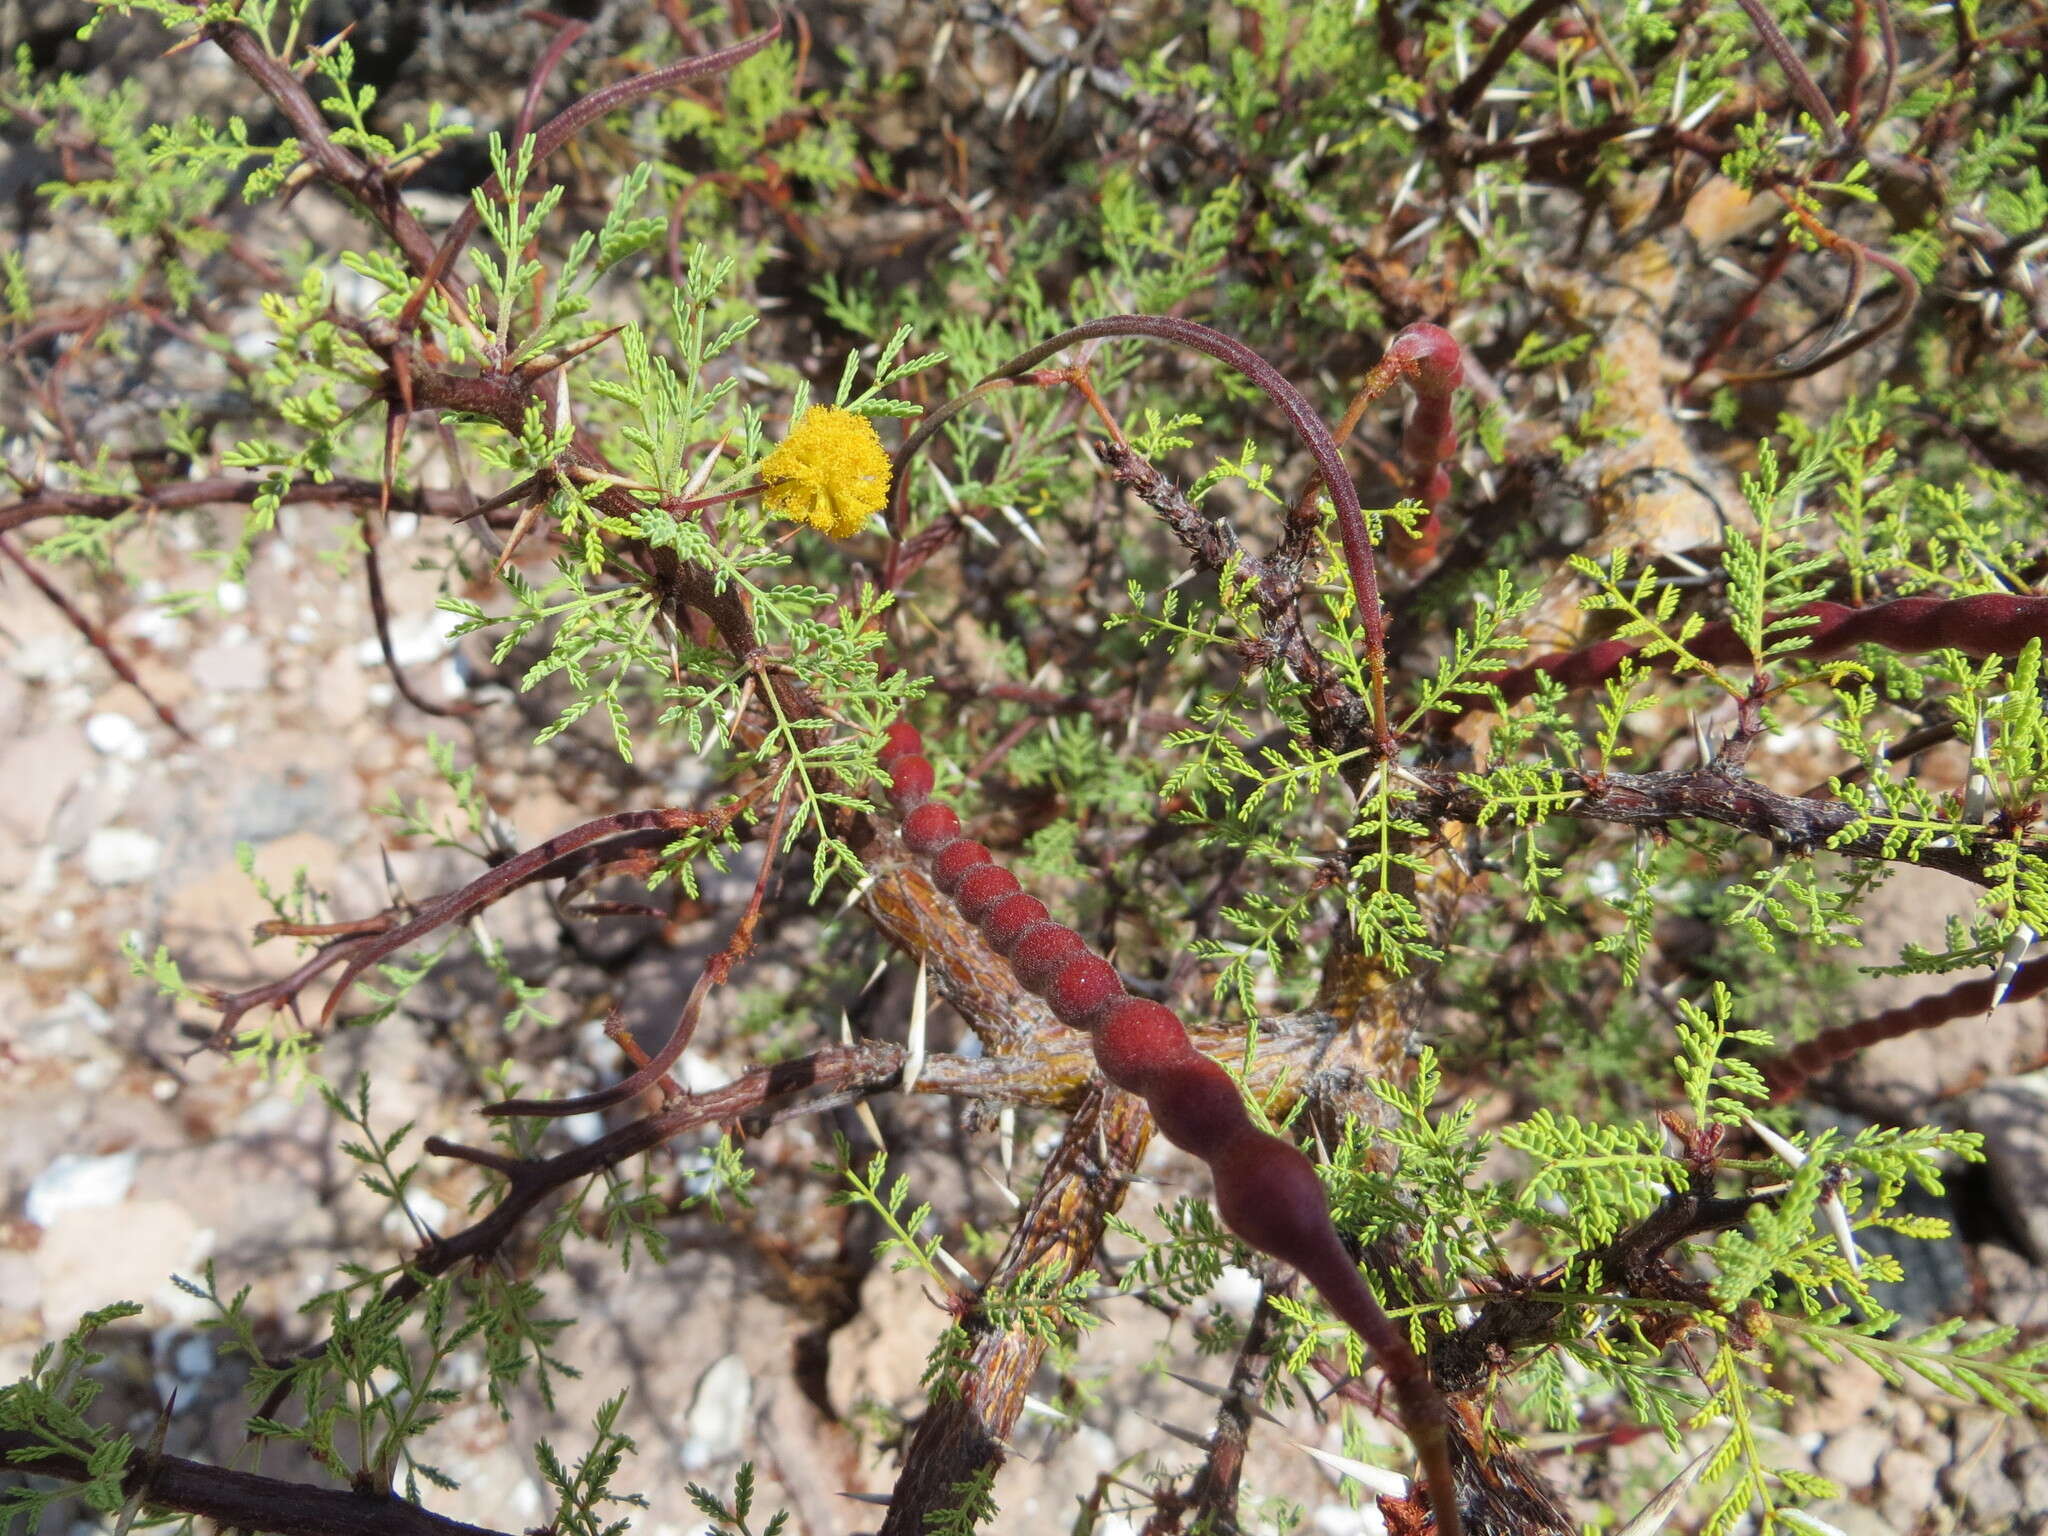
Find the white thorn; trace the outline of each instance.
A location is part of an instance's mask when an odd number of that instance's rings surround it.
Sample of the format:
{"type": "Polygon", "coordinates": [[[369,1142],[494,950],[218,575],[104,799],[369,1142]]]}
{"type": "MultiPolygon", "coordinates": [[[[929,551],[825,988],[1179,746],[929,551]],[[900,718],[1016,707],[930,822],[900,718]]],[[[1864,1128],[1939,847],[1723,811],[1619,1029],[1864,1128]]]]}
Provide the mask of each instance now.
{"type": "Polygon", "coordinates": [[[835,912],[835,919],[846,914],[864,897],[878,878],[876,874],[871,872],[854,886],[835,912]]]}
{"type": "Polygon", "coordinates": [[[992,1170],[983,1168],[984,1175],[995,1187],[1000,1194],[1006,1199],[1013,1209],[1021,1209],[1021,1198],[1008,1184],[1005,1179],[992,1170]]]}
{"type": "Polygon", "coordinates": [[[1873,806],[1883,815],[1891,814],[1891,807],[1883,786],[1888,782],[1887,766],[1882,751],[1873,753],[1870,762],[1870,796],[1873,806]]]}
{"type": "Polygon", "coordinates": [[[1378,1496],[1393,1499],[1405,1499],[1410,1494],[1410,1480],[1399,1474],[1362,1461],[1298,1442],[1290,1442],[1331,1471],[1361,1484],[1378,1496]]]}
{"type": "Polygon", "coordinates": [[[1981,715],[1975,721],[1971,750],[1971,770],[1965,793],[1962,819],[1972,825],[1981,824],[1990,799],[1988,728],[1987,718],[1981,715]]]}
{"type": "Polygon", "coordinates": [[[1820,1519],[1807,1511],[1788,1507],[1781,1507],[1776,1512],[1780,1521],[1803,1529],[1815,1536],[1848,1536],[1842,1528],[1820,1519]]]}
{"type": "Polygon", "coordinates": [[[1821,1208],[1839,1248],[1853,1273],[1860,1274],[1863,1262],[1848,1219],[1846,1209],[1835,1192],[1831,1189],[1821,1198],[1821,1208]]]}
{"type": "Polygon", "coordinates": [[[1396,194],[1385,218],[1389,221],[1398,214],[1413,190],[1424,162],[1418,157],[1410,165],[1397,187],[1396,194]]]}
{"type": "Polygon", "coordinates": [[[1721,1448],[1717,1445],[1701,1453],[1689,1463],[1632,1518],[1615,1536],[1652,1536],[1662,1528],[1721,1448]]]}
{"type": "Polygon", "coordinates": [[[855,1102],[854,1109],[856,1116],[877,1147],[886,1152],[887,1144],[877,1120],[869,1103],[864,1099],[855,1102]]]}
{"type": "Polygon", "coordinates": [[[1994,1011],[2004,1002],[2013,980],[2027,952],[2038,936],[2031,926],[2022,924],[2017,927],[2002,956],[1993,978],[1992,996],[1986,1012],[1994,1011]]]}
{"type": "Polygon", "coordinates": [[[1046,547],[1036,530],[1017,508],[1008,504],[1002,504],[997,509],[1041,555],[1047,554],[1046,547]]]}
{"type": "Polygon", "coordinates": [[[935,1250],[935,1255],[940,1262],[959,1279],[970,1286],[978,1285],[975,1276],[942,1246],[935,1250]]]}
{"type": "Polygon", "coordinates": [[[1712,763],[1715,756],[1715,747],[1710,733],[1695,713],[1689,712],[1689,717],[1701,765],[1706,766],[1712,763]]]}
{"type": "Polygon", "coordinates": [[[927,1022],[929,991],[928,962],[921,958],[913,994],[910,1022],[901,1082],[901,1091],[906,1094],[913,1091],[926,1061],[927,1022]]]}
{"type": "Polygon", "coordinates": [[[720,457],[729,434],[721,436],[705,455],[682,490],[682,499],[688,500],[695,497],[701,493],[720,457]]]}
{"type": "Polygon", "coordinates": [[[999,126],[1007,126],[1026,96],[1036,83],[1040,72],[1036,66],[1027,66],[1019,78],[1000,120],[999,126]]]}
{"type": "Polygon", "coordinates": [[[1744,1115],[1744,1123],[1771,1151],[1789,1166],[1795,1169],[1803,1168],[1809,1160],[1809,1155],[1752,1117],[1744,1115]]]}
{"type": "Polygon", "coordinates": [[[1441,215],[1433,214],[1419,223],[1406,235],[1389,247],[1390,254],[1417,240],[1427,236],[1441,221],[1441,215]]]}
{"type": "Polygon", "coordinates": [[[1718,90],[1685,119],[1681,121],[1680,128],[1690,131],[1698,127],[1721,101],[1725,92],[1718,90]]]}

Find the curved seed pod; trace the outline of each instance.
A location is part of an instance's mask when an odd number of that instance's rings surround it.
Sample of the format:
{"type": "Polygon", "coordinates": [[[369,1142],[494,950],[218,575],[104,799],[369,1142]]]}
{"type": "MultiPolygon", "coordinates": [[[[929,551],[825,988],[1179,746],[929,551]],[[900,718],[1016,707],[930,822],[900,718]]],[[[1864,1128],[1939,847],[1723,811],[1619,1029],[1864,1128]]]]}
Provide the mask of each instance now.
{"type": "Polygon", "coordinates": [[[1249,1127],[1220,1150],[1212,1161],[1217,1209],[1231,1230],[1253,1246],[1301,1267],[1322,1254],[1325,1234],[1331,1232],[1327,1198],[1314,1166],[1296,1147],[1278,1137],[1249,1127]]]}
{"type": "Polygon", "coordinates": [[[1135,997],[1112,1003],[1097,1026],[1095,1041],[1096,1060],[1105,1077],[1116,1085],[1149,1100],[1162,1068],[1194,1050],[1184,1025],[1170,1009],[1154,1001],[1135,997]]]}
{"type": "Polygon", "coordinates": [[[884,772],[889,772],[895,760],[907,754],[916,754],[922,751],[921,735],[905,721],[897,720],[887,728],[883,745],[878,753],[878,761],[884,772]]]}
{"type": "Polygon", "coordinates": [[[1969,1016],[1986,1014],[1999,1004],[2024,1002],[2048,990],[2048,955],[2021,963],[2001,990],[1995,977],[1983,977],[1829,1030],[1756,1064],[1771,1089],[1771,1103],[1782,1103],[1797,1096],[1813,1076],[1880,1043],[1969,1016]]]}
{"type": "MultiPolygon", "coordinates": [[[[1088,321],[1009,359],[970,392],[927,412],[899,451],[893,464],[891,518],[901,527],[911,463],[950,417],[1006,380],[1020,377],[1061,350],[1081,342],[1119,336],[1142,336],[1197,351],[1238,372],[1280,410],[1315,463],[1331,502],[1342,553],[1357,602],[1372,695],[1374,728],[1383,750],[1391,754],[1393,742],[1385,695],[1386,617],[1380,598],[1369,530],[1357,494],[1329,428],[1299,390],[1259,354],[1232,336],[1178,317],[1119,314],[1088,321]]],[[[1401,376],[1438,352],[1432,337],[1410,342],[1417,355],[1406,364],[1393,364],[1389,377],[1401,376]]]]}
{"type": "Polygon", "coordinates": [[[1463,352],[1454,338],[1439,326],[1421,322],[1404,328],[1390,341],[1380,367],[1405,381],[1415,400],[1401,439],[1401,458],[1408,477],[1406,495],[1426,505],[1430,512],[1412,536],[1393,524],[1386,532],[1387,553],[1393,562],[1412,573],[1434,560],[1441,538],[1440,512],[1450,496],[1451,478],[1444,465],[1457,456],[1453,393],[1463,380],[1463,352]]]}
{"type": "MultiPolygon", "coordinates": [[[[1063,1023],[1094,1028],[1095,1059],[1107,1080],[1143,1098],[1165,1138],[1210,1165],[1222,1221],[1246,1244],[1294,1266],[1383,1364],[1421,1462],[1439,1536],[1460,1536],[1461,1524],[1449,1453],[1446,1408],[1403,1331],[1388,1319],[1334,1227],[1317,1171],[1298,1148],[1255,1127],[1235,1081],[1220,1064],[1196,1051],[1179,1017],[1159,1003],[1127,996],[1115,970],[991,862],[981,844],[961,838],[958,817],[940,802],[925,800],[903,818],[904,843],[931,861],[935,883],[947,889],[1024,986],[1047,997],[1063,1023]]],[[[913,730],[890,728],[897,777],[918,788],[919,775],[903,771],[922,759],[922,742],[913,730]]]]}

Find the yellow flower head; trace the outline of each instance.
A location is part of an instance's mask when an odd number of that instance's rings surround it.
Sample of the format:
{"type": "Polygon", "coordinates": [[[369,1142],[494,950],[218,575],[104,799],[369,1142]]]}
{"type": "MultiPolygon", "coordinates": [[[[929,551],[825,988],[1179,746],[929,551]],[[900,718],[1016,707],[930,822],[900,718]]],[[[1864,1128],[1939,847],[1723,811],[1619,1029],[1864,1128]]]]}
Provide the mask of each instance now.
{"type": "Polygon", "coordinates": [[[808,523],[833,538],[849,538],[888,503],[891,462],[872,423],[867,418],[833,406],[811,406],[781,445],[761,462],[758,473],[767,486],[763,501],[771,512],[808,523]]]}

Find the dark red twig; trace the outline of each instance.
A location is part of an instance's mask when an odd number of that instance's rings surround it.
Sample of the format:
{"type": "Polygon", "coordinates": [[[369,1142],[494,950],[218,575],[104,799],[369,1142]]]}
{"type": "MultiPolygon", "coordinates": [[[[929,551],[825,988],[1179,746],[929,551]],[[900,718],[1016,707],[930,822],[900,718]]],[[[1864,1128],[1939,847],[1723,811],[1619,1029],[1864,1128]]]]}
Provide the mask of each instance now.
{"type": "MultiPolygon", "coordinates": [[[[435,244],[403,201],[394,179],[334,140],[323,114],[295,72],[272,54],[265,41],[240,21],[212,21],[200,33],[217,44],[247,74],[263,88],[287,118],[307,160],[331,184],[351,194],[395,242],[417,273],[428,273],[434,262],[435,244]]],[[[445,291],[453,314],[465,314],[464,298],[451,285],[445,291]]]]}
{"type": "Polygon", "coordinates": [[[1761,0],[1738,0],[1774,61],[1778,64],[1802,105],[1828,135],[1828,148],[1838,145],[1841,129],[1834,109],[1776,21],[1761,0]]]}
{"type": "MultiPolygon", "coordinates": [[[[322,1488],[173,1456],[136,1454],[122,1479],[123,1490],[153,1510],[175,1512],[211,1521],[221,1530],[285,1531],[297,1536],[501,1536],[491,1529],[439,1516],[392,1493],[322,1488]]],[[[42,1438],[26,1431],[0,1430],[0,1465],[16,1473],[85,1482],[94,1474],[81,1457],[49,1454],[42,1438]]]]}
{"type": "Polygon", "coordinates": [[[1538,24],[1564,7],[1565,0],[1531,0],[1506,22],[1494,36],[1486,52],[1469,74],[1452,93],[1448,103],[1449,113],[1455,117],[1468,119],[1492,81],[1538,24]]]}
{"type": "Polygon", "coordinates": [[[735,965],[751,952],[765,895],[775,871],[794,782],[794,774],[777,804],[766,841],[762,865],[750,902],[724,947],[704,964],[662,1049],[621,1082],[596,1092],[564,1100],[513,1099],[486,1106],[485,1113],[497,1116],[565,1117],[608,1108],[631,1099],[662,1080],[683,1054],[694,1035],[703,1001],[713,986],[724,984],[735,965]]]}
{"type": "MultiPolygon", "coordinates": [[[[1200,352],[1239,372],[1282,411],[1299,442],[1310,454],[1332,502],[1345,561],[1357,599],[1371,685],[1375,742],[1388,755],[1394,748],[1386,702],[1386,617],[1380,598],[1371,542],[1358,497],[1334,438],[1304,396],[1264,358],[1237,339],[1190,321],[1162,316],[1118,315],[1094,320],[1064,332],[1011,359],[971,391],[928,413],[896,457],[893,516],[902,520],[907,466],[945,420],[1000,381],[1014,379],[1058,352],[1085,340],[1132,335],[1159,340],[1200,352]]],[[[1400,372],[1423,364],[1404,360],[1394,365],[1400,372]]],[[[1417,342],[1415,351],[1435,357],[1435,350],[1417,342]]]]}
{"type": "MultiPolygon", "coordinates": [[[[769,27],[737,44],[601,88],[564,108],[533,136],[532,165],[539,167],[585,125],[643,98],[699,77],[727,70],[762,50],[781,35],[783,23],[779,16],[769,27]]],[[[439,245],[417,269],[423,273],[445,271],[473,235],[481,218],[476,201],[503,197],[505,191],[495,174],[465,207],[439,245]]]]}
{"type": "Polygon", "coordinates": [[[413,688],[398,660],[390,633],[389,612],[382,576],[378,545],[380,536],[375,526],[366,519],[363,530],[365,540],[364,563],[367,591],[376,635],[387,670],[397,691],[409,704],[427,714],[443,718],[460,718],[474,713],[476,706],[467,699],[441,704],[425,699],[413,688]]]}
{"type": "Polygon", "coordinates": [[[2001,994],[1994,977],[1984,977],[1843,1026],[1835,1027],[1758,1064],[1771,1090],[1771,1103],[1781,1103],[1798,1096],[1812,1078],[1831,1067],[1879,1043],[1990,1011],[1995,1001],[2004,1004],[2023,1002],[2048,991],[2048,955],[2018,965],[2001,994]]]}
{"type": "MultiPolygon", "coordinates": [[[[1825,601],[1808,604],[1780,617],[1810,617],[1816,622],[1795,632],[1808,643],[1798,657],[1817,659],[1838,655],[1862,643],[1874,643],[1904,654],[1921,654],[1939,649],[1956,649],[1976,658],[2016,655],[2030,639],[2048,640],[2048,597],[1989,594],[1961,598],[1909,597],[1861,608],[1825,601]]],[[[1539,679],[1548,675],[1573,692],[1595,687],[1618,675],[1625,661],[1660,668],[1674,664],[1674,653],[1647,655],[1641,642],[1611,639],[1576,651],[1549,653],[1519,667],[1479,675],[1476,680],[1493,684],[1510,704],[1536,691],[1539,679]]],[[[1730,622],[1709,624],[1684,644],[1687,653],[1712,665],[1740,665],[1752,660],[1748,645],[1730,622]]],[[[1485,707],[1475,698],[1467,707],[1485,707]]]]}
{"type": "MultiPolygon", "coordinates": [[[[0,534],[49,516],[74,516],[106,520],[132,512],[173,511],[213,505],[250,505],[264,493],[266,481],[217,476],[203,480],[160,485],[132,495],[43,490],[0,507],[0,534]]],[[[380,486],[375,482],[343,477],[322,483],[309,478],[292,483],[282,494],[282,503],[375,506],[380,502],[380,486]]],[[[453,491],[417,491],[391,497],[392,509],[445,518],[460,518],[470,511],[453,491]]]]}
{"type": "Polygon", "coordinates": [[[107,662],[120,679],[134,688],[158,719],[184,741],[190,743],[195,740],[165,704],[156,698],[102,628],[81,610],[29,560],[15,548],[12,541],[0,532],[0,550],[107,662]]]}
{"type": "MultiPolygon", "coordinates": [[[[673,832],[721,824],[736,812],[733,806],[710,812],[666,808],[616,813],[575,827],[511,858],[465,886],[426,903],[414,917],[394,927],[339,940],[312,957],[293,974],[293,993],[337,960],[346,958],[346,964],[319,1016],[323,1026],[364,971],[440,927],[463,920],[532,881],[548,877],[558,861],[604,839],[651,829],[673,832]]],[[[226,1032],[249,1008],[284,997],[276,983],[257,991],[219,1000],[224,1015],[219,1029],[226,1032]]]]}

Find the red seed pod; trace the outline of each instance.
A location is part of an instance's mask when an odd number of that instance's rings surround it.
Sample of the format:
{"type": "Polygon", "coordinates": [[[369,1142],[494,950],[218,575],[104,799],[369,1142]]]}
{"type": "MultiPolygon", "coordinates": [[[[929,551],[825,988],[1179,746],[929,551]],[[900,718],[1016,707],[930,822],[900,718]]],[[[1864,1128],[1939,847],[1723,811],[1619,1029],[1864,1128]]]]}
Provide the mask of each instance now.
{"type": "Polygon", "coordinates": [[[1085,941],[1071,929],[1056,923],[1047,922],[1035,927],[1025,934],[1007,951],[1012,969],[1021,983],[1030,991],[1044,994],[1063,968],[1089,954],[1085,941]]]}
{"type": "Polygon", "coordinates": [[[1453,458],[1457,455],[1457,439],[1449,411],[1445,410],[1418,410],[1404,431],[1402,446],[1404,458],[1412,465],[1433,464],[1453,458]]]}
{"type": "Polygon", "coordinates": [[[891,771],[890,800],[900,812],[908,812],[924,804],[930,795],[934,784],[933,765],[921,755],[910,754],[895,758],[891,771]]]}
{"type": "Polygon", "coordinates": [[[1332,1225],[1324,1189],[1310,1160],[1292,1144],[1248,1126],[1211,1158],[1216,1207],[1226,1226],[1244,1242],[1261,1251],[1319,1276],[1333,1260],[1348,1263],[1332,1225]]]}
{"type": "Polygon", "coordinates": [[[1124,995],[1121,980],[1114,968],[1100,957],[1090,954],[1073,961],[1060,970],[1043,994],[1060,1020],[1072,1028],[1089,1029],[1111,1002],[1124,995]]]}
{"type": "Polygon", "coordinates": [[[905,721],[897,720],[887,728],[884,743],[878,753],[878,761],[884,772],[888,772],[896,759],[909,754],[921,754],[923,745],[919,732],[905,721]]]}
{"type": "Polygon", "coordinates": [[[1399,363],[1412,381],[1417,393],[1423,395],[1443,394],[1458,386],[1463,376],[1462,351],[1454,338],[1440,327],[1424,322],[1407,326],[1391,340],[1385,357],[1399,363]]]}
{"type": "Polygon", "coordinates": [[[1021,891],[1000,901],[985,914],[980,924],[983,935],[992,949],[1005,955],[1030,928],[1047,920],[1047,909],[1039,902],[1021,891]]]}
{"type": "Polygon", "coordinates": [[[1011,873],[993,864],[984,864],[967,873],[952,894],[962,914],[971,923],[980,924],[997,904],[1022,890],[1019,883],[1011,873]]]}
{"type": "Polygon", "coordinates": [[[950,895],[957,890],[963,878],[974,870],[988,864],[990,855],[986,847],[975,841],[962,838],[946,848],[933,859],[933,882],[950,895]]]}
{"type": "Polygon", "coordinates": [[[1129,997],[1112,1001],[1096,1025],[1095,1052],[1100,1069],[1109,1081],[1131,1092],[1147,1095],[1162,1069],[1193,1054],[1193,1048],[1182,1023],[1168,1007],[1154,1001],[1129,997]]]}
{"type": "Polygon", "coordinates": [[[903,839],[912,851],[925,856],[934,856],[958,838],[961,830],[958,818],[951,808],[936,802],[929,802],[908,813],[903,822],[903,839]]]}
{"type": "Polygon", "coordinates": [[[1236,1083],[1222,1067],[1208,1057],[1193,1052],[1168,1064],[1155,1076],[1145,1095],[1162,1134],[1174,1145],[1206,1160],[1218,1155],[1249,1126],[1249,1118],[1236,1083]]]}

